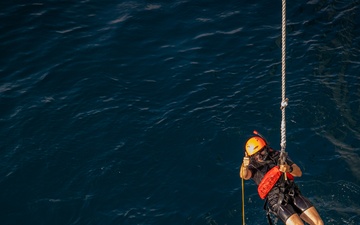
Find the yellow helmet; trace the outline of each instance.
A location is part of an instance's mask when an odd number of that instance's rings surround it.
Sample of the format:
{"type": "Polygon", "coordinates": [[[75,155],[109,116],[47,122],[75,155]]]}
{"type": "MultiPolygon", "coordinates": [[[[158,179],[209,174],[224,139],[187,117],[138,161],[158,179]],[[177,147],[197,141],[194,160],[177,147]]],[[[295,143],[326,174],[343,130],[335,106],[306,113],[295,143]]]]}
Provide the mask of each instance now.
{"type": "Polygon", "coordinates": [[[263,138],[256,136],[255,137],[251,137],[246,143],[245,145],[245,149],[247,153],[248,156],[251,156],[255,154],[261,150],[262,148],[266,146],[266,142],[263,138]]]}

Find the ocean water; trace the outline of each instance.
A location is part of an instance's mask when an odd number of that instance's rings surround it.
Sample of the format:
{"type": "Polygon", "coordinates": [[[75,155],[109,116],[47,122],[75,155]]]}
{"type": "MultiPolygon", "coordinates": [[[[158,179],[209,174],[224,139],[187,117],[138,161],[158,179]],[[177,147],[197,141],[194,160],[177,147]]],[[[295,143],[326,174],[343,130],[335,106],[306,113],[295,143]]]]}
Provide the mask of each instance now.
{"type": "MultiPolygon", "coordinates": [[[[0,223],[4,225],[24,224],[81,225],[139,224],[146,225],[190,224],[229,225],[241,224],[241,181],[237,173],[244,154],[243,145],[254,129],[265,136],[274,148],[280,148],[281,56],[281,1],[204,1],[200,0],[154,1],[127,0],[39,1],[1,1],[0,24],[0,208],[0,223]]],[[[286,94],[290,105],[286,108],[287,152],[303,171],[303,176],[296,181],[303,192],[315,205],[326,225],[360,224],[360,59],[360,0],[309,0],[287,3],[287,59],[286,94]]],[[[257,195],[253,182],[245,181],[245,216],[247,224],[267,224],[262,202],[257,195]]]]}

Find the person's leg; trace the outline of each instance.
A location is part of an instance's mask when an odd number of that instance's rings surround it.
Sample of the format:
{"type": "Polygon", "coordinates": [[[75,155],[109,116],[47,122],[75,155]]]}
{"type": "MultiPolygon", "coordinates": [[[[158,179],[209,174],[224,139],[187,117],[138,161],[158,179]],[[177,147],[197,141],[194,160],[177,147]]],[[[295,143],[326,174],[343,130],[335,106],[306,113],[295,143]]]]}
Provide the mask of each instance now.
{"type": "Polygon", "coordinates": [[[311,207],[303,212],[300,217],[306,222],[311,225],[324,225],[324,224],[320,216],[314,206],[311,207]]]}
{"type": "Polygon", "coordinates": [[[315,208],[311,202],[306,198],[300,194],[299,194],[294,197],[294,201],[295,209],[300,216],[301,220],[302,219],[306,222],[311,225],[322,225],[324,224],[320,216],[315,208]]]}
{"type": "Polygon", "coordinates": [[[286,221],[286,225],[304,225],[303,221],[301,219],[298,215],[299,214],[294,213],[296,214],[291,215],[286,221]]]}
{"type": "Polygon", "coordinates": [[[294,210],[293,206],[289,204],[285,205],[281,205],[277,207],[277,212],[276,214],[278,218],[282,220],[284,224],[289,225],[304,225],[303,221],[301,219],[297,213],[294,210]]]}

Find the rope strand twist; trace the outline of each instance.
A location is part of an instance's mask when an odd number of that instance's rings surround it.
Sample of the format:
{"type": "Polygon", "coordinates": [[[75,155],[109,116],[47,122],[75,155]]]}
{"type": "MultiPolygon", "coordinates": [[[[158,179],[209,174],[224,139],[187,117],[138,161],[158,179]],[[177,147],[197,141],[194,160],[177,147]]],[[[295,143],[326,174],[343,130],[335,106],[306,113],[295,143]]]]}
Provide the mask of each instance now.
{"type": "MultiPolygon", "coordinates": [[[[286,146],[286,130],[285,113],[285,109],[288,104],[288,100],[285,96],[286,92],[286,88],[285,83],[286,79],[286,0],[282,0],[282,99],[281,106],[280,108],[282,112],[281,131],[281,154],[284,155],[286,146]]],[[[283,158],[282,160],[285,158],[281,157],[283,158]]]]}

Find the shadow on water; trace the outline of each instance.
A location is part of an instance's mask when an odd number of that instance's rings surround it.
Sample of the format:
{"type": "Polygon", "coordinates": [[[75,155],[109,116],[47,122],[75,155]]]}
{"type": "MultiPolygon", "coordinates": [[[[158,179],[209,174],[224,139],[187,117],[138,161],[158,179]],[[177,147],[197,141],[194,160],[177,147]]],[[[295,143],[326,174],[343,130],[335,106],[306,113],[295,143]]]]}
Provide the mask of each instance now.
{"type": "Polygon", "coordinates": [[[323,17],[317,21],[323,24],[324,29],[320,35],[321,39],[315,49],[318,62],[315,69],[314,75],[317,83],[320,84],[318,91],[324,91],[321,94],[326,96],[325,101],[321,103],[315,113],[315,132],[330,142],[334,149],[336,161],[340,163],[337,169],[328,169],[330,179],[322,183],[318,183],[310,184],[310,189],[319,189],[319,186],[327,190],[318,197],[314,197],[313,200],[318,207],[325,209],[322,213],[325,224],[359,224],[360,218],[359,204],[355,201],[359,193],[360,189],[358,184],[360,179],[360,149],[359,145],[360,135],[359,121],[360,109],[360,104],[359,100],[360,94],[360,80],[357,71],[359,71],[359,42],[357,24],[359,17],[360,1],[349,2],[341,1],[336,1],[329,5],[319,3],[323,8],[320,9],[323,17]],[[332,187],[329,191],[327,187],[332,187]],[[342,161],[346,164],[341,165],[342,161]]]}
{"type": "Polygon", "coordinates": [[[315,72],[315,76],[326,89],[326,93],[336,109],[336,118],[327,121],[330,122],[318,132],[329,140],[336,148],[336,150],[348,164],[355,177],[360,180],[360,171],[359,167],[360,161],[359,153],[360,149],[356,144],[360,139],[360,130],[358,124],[358,117],[360,110],[360,106],[357,100],[360,96],[359,81],[357,74],[349,74],[349,71],[357,71],[359,62],[354,62],[359,51],[356,45],[356,38],[355,29],[357,13],[359,6],[358,1],[348,5],[341,13],[337,12],[337,6],[333,5],[327,9],[327,18],[332,25],[328,29],[341,30],[341,32],[333,32],[328,34],[324,33],[322,38],[326,39],[326,44],[322,44],[318,46],[318,54],[319,64],[315,72]],[[334,64],[338,65],[336,67],[332,66],[334,64]],[[356,89],[358,93],[354,92],[356,89]]]}

